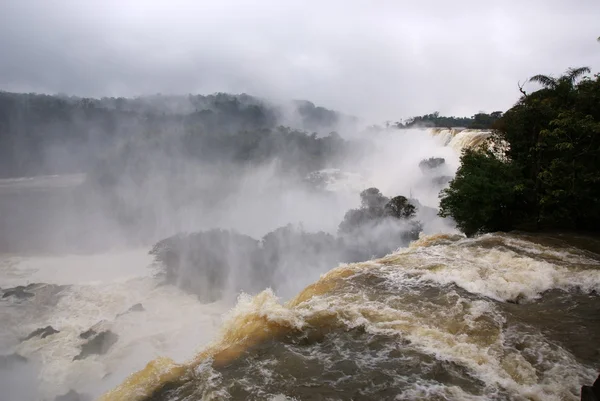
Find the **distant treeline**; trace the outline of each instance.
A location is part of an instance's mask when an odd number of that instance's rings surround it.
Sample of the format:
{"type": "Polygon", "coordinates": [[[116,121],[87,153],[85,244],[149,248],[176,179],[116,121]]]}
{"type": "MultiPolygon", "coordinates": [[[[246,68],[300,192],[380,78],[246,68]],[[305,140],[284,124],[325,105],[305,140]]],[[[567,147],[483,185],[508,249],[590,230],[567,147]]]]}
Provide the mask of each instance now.
{"type": "Polygon", "coordinates": [[[434,127],[445,128],[460,127],[472,129],[488,129],[492,128],[494,124],[502,115],[502,111],[495,111],[490,114],[484,113],[478,113],[471,117],[467,117],[441,116],[438,112],[410,118],[404,121],[400,121],[393,124],[396,128],[427,127],[434,127]]]}
{"type": "Polygon", "coordinates": [[[314,132],[329,133],[342,121],[353,121],[351,118],[305,101],[296,101],[279,107],[248,95],[233,95],[221,93],[213,95],[165,96],[160,95],[134,98],[103,98],[99,99],[0,92],[0,177],[69,173],[96,169],[99,163],[114,164],[119,158],[128,157],[142,141],[145,152],[149,146],[166,146],[171,152],[184,150],[183,154],[198,158],[228,158],[239,161],[260,161],[277,154],[294,162],[320,164],[324,157],[341,138],[333,134],[328,141],[318,138],[314,132]],[[294,128],[280,128],[283,124],[294,128]]]}

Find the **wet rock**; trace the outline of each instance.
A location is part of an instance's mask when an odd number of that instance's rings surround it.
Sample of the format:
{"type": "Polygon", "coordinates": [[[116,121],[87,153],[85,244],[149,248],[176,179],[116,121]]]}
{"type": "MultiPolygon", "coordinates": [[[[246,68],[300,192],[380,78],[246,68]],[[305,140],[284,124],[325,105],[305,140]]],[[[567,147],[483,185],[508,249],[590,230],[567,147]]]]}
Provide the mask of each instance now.
{"type": "Polygon", "coordinates": [[[38,302],[46,306],[51,306],[56,304],[62,291],[69,287],[68,286],[39,283],[33,283],[26,286],[17,286],[17,287],[0,290],[3,299],[8,299],[19,302],[35,297],[38,302]]]}
{"type": "Polygon", "coordinates": [[[26,290],[32,290],[35,284],[31,284],[27,286],[19,286],[3,290],[2,298],[14,297],[17,299],[21,300],[33,297],[36,295],[32,292],[26,290]]]}
{"type": "Polygon", "coordinates": [[[94,329],[90,329],[82,333],[78,336],[83,339],[87,339],[97,334],[97,333],[94,329]]]}
{"type": "Polygon", "coordinates": [[[59,331],[54,329],[52,326],[46,326],[46,327],[35,330],[22,340],[22,341],[26,341],[34,337],[38,336],[43,339],[44,338],[53,334],[59,333],[59,331]]]}
{"type": "Polygon", "coordinates": [[[141,303],[138,303],[134,305],[126,312],[136,312],[145,311],[145,309],[141,303]]]}
{"type": "Polygon", "coordinates": [[[0,355],[0,369],[10,369],[19,364],[23,364],[27,362],[27,359],[19,354],[13,353],[14,354],[6,355],[0,355]]]}
{"type": "Polygon", "coordinates": [[[119,317],[128,313],[133,312],[140,312],[145,311],[145,309],[141,303],[137,303],[131,307],[126,311],[117,315],[117,317],[119,317]]]}
{"type": "Polygon", "coordinates": [[[90,397],[77,393],[76,391],[70,390],[69,392],[63,395],[59,396],[58,396],[53,400],[56,401],[87,401],[91,399],[90,397]]]}
{"type": "Polygon", "coordinates": [[[108,330],[94,335],[90,338],[88,342],[82,345],[82,349],[79,355],[75,356],[74,360],[80,360],[94,354],[99,355],[105,354],[112,346],[118,339],[118,335],[108,330]]]}
{"type": "Polygon", "coordinates": [[[82,339],[88,339],[97,335],[97,334],[110,329],[110,323],[106,320],[101,320],[92,326],[86,331],[80,333],[79,337],[82,339]]]}
{"type": "Polygon", "coordinates": [[[600,401],[600,374],[592,386],[582,386],[581,391],[581,401],[600,401]]]}

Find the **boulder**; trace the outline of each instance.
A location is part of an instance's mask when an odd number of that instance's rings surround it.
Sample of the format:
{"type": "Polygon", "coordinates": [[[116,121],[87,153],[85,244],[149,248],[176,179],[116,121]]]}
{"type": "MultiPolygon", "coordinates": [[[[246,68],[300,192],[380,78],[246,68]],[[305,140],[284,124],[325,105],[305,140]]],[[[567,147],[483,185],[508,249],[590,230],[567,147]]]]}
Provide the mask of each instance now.
{"type": "Polygon", "coordinates": [[[36,295],[32,292],[26,290],[33,288],[34,284],[31,284],[27,286],[19,286],[3,290],[2,298],[14,297],[20,300],[30,298],[36,295]]]}
{"type": "Polygon", "coordinates": [[[80,360],[94,354],[98,355],[102,355],[106,353],[118,339],[118,335],[108,330],[107,330],[91,336],[87,342],[82,345],[80,354],[74,357],[74,360],[80,360]]]}
{"type": "Polygon", "coordinates": [[[145,309],[141,303],[138,303],[132,306],[126,311],[117,315],[117,317],[133,312],[140,312],[145,311],[145,309]]]}
{"type": "Polygon", "coordinates": [[[600,374],[592,386],[582,386],[581,391],[581,401],[600,401],[600,374]]]}
{"type": "Polygon", "coordinates": [[[97,333],[94,329],[90,329],[82,333],[78,336],[83,339],[87,339],[91,337],[96,335],[97,333]]]}
{"type": "Polygon", "coordinates": [[[46,338],[46,337],[54,334],[59,333],[59,331],[54,329],[52,326],[45,326],[47,327],[37,329],[29,334],[28,336],[23,339],[22,340],[22,341],[26,341],[34,337],[46,338]]]}
{"type": "Polygon", "coordinates": [[[126,312],[138,312],[145,311],[145,309],[141,303],[138,303],[129,308],[130,309],[126,312]]]}

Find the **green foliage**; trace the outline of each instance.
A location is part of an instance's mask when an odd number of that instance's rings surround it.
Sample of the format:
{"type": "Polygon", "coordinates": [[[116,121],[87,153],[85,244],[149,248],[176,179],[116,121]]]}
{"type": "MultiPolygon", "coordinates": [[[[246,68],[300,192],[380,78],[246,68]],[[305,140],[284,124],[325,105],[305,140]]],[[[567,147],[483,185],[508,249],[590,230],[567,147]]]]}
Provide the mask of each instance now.
{"type": "Polygon", "coordinates": [[[444,128],[461,127],[473,129],[490,129],[496,121],[502,116],[502,112],[497,111],[490,114],[484,113],[478,113],[471,117],[454,117],[440,116],[439,112],[413,117],[403,123],[401,122],[396,123],[396,127],[401,128],[409,128],[417,126],[434,127],[444,128]]]}
{"type": "Polygon", "coordinates": [[[423,171],[425,171],[435,169],[445,164],[445,160],[444,158],[434,157],[430,157],[432,158],[422,160],[419,164],[419,168],[423,171]]]}
{"type": "Polygon", "coordinates": [[[496,143],[504,142],[509,144],[501,158],[489,152],[467,151],[462,158],[462,165],[450,187],[441,194],[441,215],[454,217],[461,229],[469,235],[479,232],[517,228],[561,228],[584,230],[600,230],[600,224],[600,107],[600,74],[590,78],[582,78],[589,68],[570,68],[564,75],[557,78],[544,75],[535,75],[530,81],[543,85],[541,89],[524,96],[494,124],[497,131],[495,137],[496,143]]]}
{"type": "Polygon", "coordinates": [[[399,219],[407,219],[415,216],[416,212],[415,206],[410,203],[406,197],[402,196],[396,196],[387,203],[384,208],[385,215],[399,219]]]}
{"type": "Polygon", "coordinates": [[[115,174],[120,175],[129,168],[132,160],[141,160],[140,165],[152,163],[149,154],[173,157],[187,157],[205,162],[259,163],[277,158],[283,161],[288,169],[314,170],[320,168],[344,147],[344,142],[336,133],[322,138],[304,129],[330,131],[338,122],[350,118],[307,102],[294,103],[299,115],[296,129],[277,126],[284,116],[282,109],[251,96],[220,93],[214,95],[164,96],[160,95],[134,98],[103,98],[99,99],[0,92],[0,177],[86,172],[101,176],[115,174]],[[115,172],[98,169],[104,166],[112,167],[115,172]]]}
{"type": "Polygon", "coordinates": [[[490,152],[466,149],[461,158],[461,165],[457,172],[455,179],[451,182],[449,187],[441,192],[440,215],[444,217],[452,216],[461,230],[468,236],[487,231],[505,230],[511,228],[514,217],[514,208],[516,204],[516,199],[521,187],[518,171],[513,166],[498,159],[490,152]]]}
{"type": "Polygon", "coordinates": [[[369,188],[361,192],[361,207],[357,209],[352,209],[347,212],[338,228],[338,236],[343,252],[343,260],[347,262],[357,262],[383,256],[395,250],[399,247],[417,239],[423,227],[420,222],[415,219],[416,207],[405,196],[397,196],[391,199],[387,198],[376,188],[369,188]]]}
{"type": "Polygon", "coordinates": [[[358,209],[351,209],[345,214],[344,219],[339,226],[339,233],[349,233],[367,227],[372,227],[388,219],[397,220],[407,220],[415,216],[416,209],[405,196],[397,196],[391,199],[383,195],[379,189],[373,187],[365,190],[360,193],[361,201],[361,207],[358,209]]]}
{"type": "Polygon", "coordinates": [[[373,187],[362,191],[360,194],[362,208],[369,209],[378,210],[382,210],[385,206],[389,199],[382,194],[379,189],[373,187]]]}

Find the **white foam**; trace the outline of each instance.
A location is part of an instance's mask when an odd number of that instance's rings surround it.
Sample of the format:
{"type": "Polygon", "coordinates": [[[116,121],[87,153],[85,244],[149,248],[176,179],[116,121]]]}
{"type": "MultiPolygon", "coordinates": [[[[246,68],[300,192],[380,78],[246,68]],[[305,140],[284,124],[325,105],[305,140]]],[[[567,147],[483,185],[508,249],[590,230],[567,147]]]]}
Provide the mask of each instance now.
{"type": "Polygon", "coordinates": [[[61,332],[43,339],[34,338],[21,344],[17,349],[19,353],[41,363],[40,384],[45,395],[56,395],[73,389],[97,395],[113,387],[134,371],[143,368],[148,361],[160,356],[167,356],[181,362],[193,356],[195,348],[209,343],[221,322],[221,315],[226,309],[226,305],[216,304],[202,305],[196,298],[170,286],[156,286],[156,282],[149,277],[121,282],[71,287],[58,303],[53,314],[45,322],[39,322],[41,326],[50,325],[61,332]],[[119,338],[106,355],[92,355],[82,360],[72,361],[79,354],[81,344],[86,342],[78,336],[93,326],[96,331],[109,330],[117,334],[119,338]],[[116,317],[136,303],[142,303],[145,310],[141,312],[130,312],[116,317]]]}
{"type": "MultiPolygon", "coordinates": [[[[452,244],[436,245],[409,249],[401,252],[397,262],[402,265],[404,273],[415,274],[420,280],[432,282],[442,285],[455,284],[470,292],[503,301],[523,299],[535,299],[546,290],[557,289],[570,290],[576,288],[586,292],[600,291],[600,265],[598,261],[565,251],[561,252],[525,241],[509,240],[510,245],[517,244],[521,247],[537,254],[547,253],[560,258],[556,263],[540,258],[535,258],[518,253],[499,244],[491,248],[478,246],[476,241],[484,241],[492,236],[488,235],[474,240],[465,239],[452,244]]],[[[501,241],[506,238],[497,236],[501,241]]]]}
{"type": "MultiPolygon", "coordinates": [[[[443,295],[443,306],[410,291],[415,282],[407,278],[406,287],[400,290],[396,281],[403,277],[390,275],[394,266],[382,266],[367,271],[390,280],[399,295],[372,298],[359,286],[349,286],[350,292],[326,294],[313,298],[298,306],[298,310],[308,322],[314,316],[333,316],[349,328],[361,326],[368,332],[402,337],[411,341],[405,346],[434,356],[437,360],[454,362],[466,368],[486,386],[484,398],[471,395],[456,387],[424,382],[409,389],[405,395],[411,394],[418,398],[427,395],[437,395],[466,400],[484,399],[491,394],[501,390],[516,398],[522,397],[539,400],[553,400],[574,399],[581,384],[593,380],[595,374],[594,370],[578,363],[572,355],[560,347],[552,344],[540,334],[506,329],[504,319],[492,301],[466,299],[451,291],[443,295]],[[526,344],[524,351],[519,351],[510,345],[515,339],[526,344]],[[526,352],[534,354],[527,358],[526,352]]],[[[364,286],[368,293],[373,290],[364,286]]]]}
{"type": "Polygon", "coordinates": [[[147,362],[159,356],[167,356],[182,362],[194,355],[194,350],[209,342],[215,335],[227,306],[223,304],[201,304],[196,298],[172,286],[163,286],[152,276],[154,272],[149,266],[151,259],[146,250],[133,250],[97,255],[72,255],[61,257],[24,257],[4,259],[0,277],[2,287],[38,282],[71,285],[61,292],[57,305],[39,319],[23,320],[17,331],[24,335],[38,328],[50,325],[61,332],[42,339],[37,336],[20,344],[16,351],[39,365],[39,382],[41,393],[49,399],[73,389],[96,396],[118,384],[131,373],[144,367],[147,362]],[[92,355],[82,360],[74,361],[85,341],[78,335],[92,327],[97,331],[110,330],[120,337],[105,355],[92,355]],[[145,311],[122,314],[136,303],[141,303],[145,311]]]}

